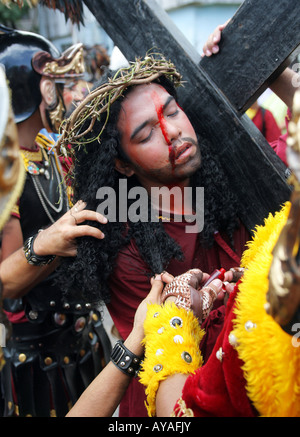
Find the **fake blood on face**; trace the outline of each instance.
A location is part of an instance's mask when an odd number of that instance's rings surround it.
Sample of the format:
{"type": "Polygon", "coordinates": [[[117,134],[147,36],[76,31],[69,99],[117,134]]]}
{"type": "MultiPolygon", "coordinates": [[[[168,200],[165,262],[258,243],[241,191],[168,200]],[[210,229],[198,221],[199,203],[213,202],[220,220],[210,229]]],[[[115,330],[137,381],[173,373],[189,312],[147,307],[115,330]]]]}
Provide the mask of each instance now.
{"type": "Polygon", "coordinates": [[[171,142],[168,135],[166,127],[166,121],[163,114],[164,110],[164,106],[161,102],[159,97],[154,91],[152,94],[153,101],[156,109],[160,128],[163,135],[167,144],[168,144],[169,154],[169,159],[172,166],[173,171],[175,167],[175,152],[174,147],[171,142]]]}

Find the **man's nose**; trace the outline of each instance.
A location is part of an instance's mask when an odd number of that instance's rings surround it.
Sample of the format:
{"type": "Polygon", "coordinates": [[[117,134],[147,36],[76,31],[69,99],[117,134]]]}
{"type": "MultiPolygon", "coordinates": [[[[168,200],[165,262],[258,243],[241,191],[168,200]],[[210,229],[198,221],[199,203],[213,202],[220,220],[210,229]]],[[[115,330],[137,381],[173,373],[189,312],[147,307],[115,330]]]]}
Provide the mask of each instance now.
{"type": "Polygon", "coordinates": [[[168,141],[167,141],[169,144],[177,140],[181,135],[182,131],[179,125],[173,121],[166,119],[166,125],[165,123],[166,130],[166,134],[168,141]]]}

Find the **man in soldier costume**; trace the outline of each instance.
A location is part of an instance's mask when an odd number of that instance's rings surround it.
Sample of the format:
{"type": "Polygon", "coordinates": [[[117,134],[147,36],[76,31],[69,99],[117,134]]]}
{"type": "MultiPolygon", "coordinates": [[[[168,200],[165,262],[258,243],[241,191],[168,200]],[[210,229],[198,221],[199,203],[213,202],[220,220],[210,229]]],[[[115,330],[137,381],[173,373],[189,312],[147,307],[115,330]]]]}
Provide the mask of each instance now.
{"type": "MultiPolygon", "coordinates": [[[[63,416],[85,388],[104,366],[110,353],[110,343],[102,324],[100,314],[93,303],[74,299],[64,300],[55,272],[60,256],[76,256],[75,238],[92,231],[90,226],[78,226],[89,214],[82,203],[72,206],[67,194],[62,163],[56,154],[54,136],[58,131],[65,112],[63,97],[64,82],[82,77],[83,69],[82,48],[80,44],[71,47],[61,55],[51,42],[36,34],[10,29],[0,25],[0,63],[4,65],[12,96],[12,105],[18,132],[21,154],[26,172],[26,178],[23,191],[13,210],[11,217],[3,230],[0,274],[3,286],[4,310],[12,326],[12,335],[3,349],[5,364],[1,372],[1,381],[4,400],[4,415],[63,416]],[[50,239],[54,246],[51,256],[46,256],[37,249],[37,240],[44,240],[52,231],[56,237],[50,239]]],[[[92,220],[100,219],[93,215],[92,220]]]]}

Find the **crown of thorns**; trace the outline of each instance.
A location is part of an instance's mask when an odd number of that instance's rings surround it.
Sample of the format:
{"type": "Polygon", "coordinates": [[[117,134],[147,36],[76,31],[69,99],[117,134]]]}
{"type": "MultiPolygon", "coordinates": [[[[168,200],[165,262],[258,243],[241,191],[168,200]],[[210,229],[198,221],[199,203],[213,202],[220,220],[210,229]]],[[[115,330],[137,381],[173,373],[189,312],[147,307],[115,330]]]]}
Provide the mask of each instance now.
{"type": "Polygon", "coordinates": [[[152,54],[147,56],[143,60],[137,59],[128,67],[119,69],[114,76],[105,83],[91,91],[79,105],[78,105],[69,118],[64,121],[61,126],[61,135],[58,144],[62,153],[66,154],[66,145],[70,144],[79,146],[97,140],[100,142],[101,135],[107,123],[109,117],[110,107],[123,93],[126,88],[151,82],[163,75],[169,78],[176,87],[182,84],[182,76],[177,72],[173,63],[160,56],[159,60],[152,54]],[[100,119],[103,113],[106,113],[104,122],[102,127],[95,137],[87,139],[86,136],[93,128],[95,121],[100,119]],[[87,126],[87,122],[89,122],[88,127],[83,131],[83,126],[87,126]]]}

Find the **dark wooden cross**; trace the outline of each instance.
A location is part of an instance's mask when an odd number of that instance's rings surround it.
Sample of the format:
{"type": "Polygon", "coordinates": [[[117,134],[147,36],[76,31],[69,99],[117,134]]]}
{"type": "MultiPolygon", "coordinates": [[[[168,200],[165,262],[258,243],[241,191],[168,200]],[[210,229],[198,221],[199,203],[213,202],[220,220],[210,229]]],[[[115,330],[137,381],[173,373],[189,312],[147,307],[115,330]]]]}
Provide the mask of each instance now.
{"type": "Polygon", "coordinates": [[[174,63],[186,82],[184,88],[179,89],[180,102],[198,132],[208,139],[213,152],[218,155],[227,172],[233,189],[238,193],[240,204],[246,207],[246,213],[240,215],[244,223],[250,230],[262,222],[269,212],[275,212],[290,195],[290,189],[286,182],[286,168],[251,121],[244,113],[256,99],[289,64],[300,48],[300,1],[282,0],[245,0],[223,32],[220,47],[220,53],[210,58],[203,58],[184,37],[163,9],[153,0],[83,0],[87,6],[128,60],[134,60],[136,56],[143,57],[150,49],[155,48],[174,63]]]}

